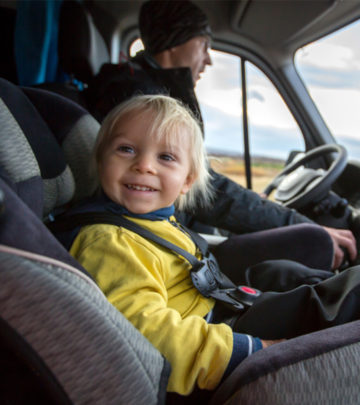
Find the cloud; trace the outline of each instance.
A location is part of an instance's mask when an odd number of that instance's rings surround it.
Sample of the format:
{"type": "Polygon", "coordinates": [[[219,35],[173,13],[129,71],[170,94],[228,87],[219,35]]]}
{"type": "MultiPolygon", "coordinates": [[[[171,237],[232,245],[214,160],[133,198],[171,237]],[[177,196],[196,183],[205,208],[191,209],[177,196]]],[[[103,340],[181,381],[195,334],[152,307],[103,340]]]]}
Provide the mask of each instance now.
{"type": "Polygon", "coordinates": [[[299,50],[296,54],[295,60],[297,65],[301,65],[303,67],[313,67],[323,69],[327,71],[339,71],[344,72],[360,70],[360,50],[359,46],[360,28],[360,22],[356,22],[320,40],[310,44],[299,50]]]}
{"type": "Polygon", "coordinates": [[[205,140],[206,146],[212,149],[216,149],[229,150],[229,151],[241,153],[243,148],[242,131],[242,122],[238,117],[228,116],[224,117],[223,113],[218,109],[208,105],[202,107],[202,111],[205,127],[205,140]]]}
{"type": "Polygon", "coordinates": [[[342,135],[356,139],[359,141],[360,133],[360,89],[338,89],[335,93],[334,89],[327,89],[320,87],[313,87],[310,91],[313,98],[316,101],[321,114],[326,118],[326,121],[330,130],[335,137],[342,135]]]}
{"type": "Polygon", "coordinates": [[[264,103],[265,99],[263,95],[260,91],[256,90],[251,90],[251,91],[247,93],[248,99],[249,100],[257,100],[264,103]]]}
{"type": "Polygon", "coordinates": [[[297,52],[297,63],[300,63],[304,66],[316,67],[328,70],[333,70],[350,71],[356,69],[360,69],[360,60],[356,59],[353,50],[347,46],[328,43],[313,43],[297,52]]]}
{"type": "Polygon", "coordinates": [[[297,128],[297,124],[292,116],[283,100],[275,88],[270,83],[266,86],[250,86],[249,93],[252,94],[260,94],[262,97],[253,97],[248,100],[248,106],[249,120],[252,125],[255,125],[267,127],[271,127],[277,129],[292,129],[297,128]]]}
{"type": "Polygon", "coordinates": [[[328,70],[320,69],[316,67],[306,66],[302,66],[298,68],[307,86],[310,87],[314,86],[317,87],[330,88],[335,90],[345,88],[360,88],[360,70],[350,71],[345,72],[337,70],[328,70]]]}
{"type": "Polygon", "coordinates": [[[360,31],[360,21],[353,24],[301,49],[295,54],[295,63],[299,72],[303,76],[308,87],[315,86],[321,86],[325,88],[341,89],[342,88],[360,88],[360,49],[359,45],[360,31]]]}
{"type": "MultiPolygon", "coordinates": [[[[218,70],[218,60],[216,54],[213,57],[214,67],[210,67],[209,72],[206,72],[204,76],[198,83],[196,87],[196,92],[199,100],[202,106],[210,107],[214,110],[216,109],[223,114],[221,120],[224,121],[235,117],[240,123],[242,118],[242,92],[240,86],[240,78],[239,57],[232,55],[226,55],[220,54],[220,59],[222,64],[218,70]]],[[[297,125],[277,90],[269,80],[259,69],[255,68],[251,64],[247,64],[248,75],[247,80],[248,86],[247,91],[248,109],[250,125],[270,126],[279,129],[295,129],[297,125]]]]}
{"type": "MultiPolygon", "coordinates": [[[[202,110],[205,126],[205,143],[207,148],[212,151],[219,151],[231,153],[243,153],[243,137],[242,124],[239,118],[229,116],[225,119],[222,113],[219,109],[209,106],[204,105],[202,110]]],[[[250,143],[251,153],[260,156],[265,156],[286,159],[290,150],[304,150],[303,139],[300,133],[295,129],[276,128],[252,123],[250,127],[250,143]]]]}

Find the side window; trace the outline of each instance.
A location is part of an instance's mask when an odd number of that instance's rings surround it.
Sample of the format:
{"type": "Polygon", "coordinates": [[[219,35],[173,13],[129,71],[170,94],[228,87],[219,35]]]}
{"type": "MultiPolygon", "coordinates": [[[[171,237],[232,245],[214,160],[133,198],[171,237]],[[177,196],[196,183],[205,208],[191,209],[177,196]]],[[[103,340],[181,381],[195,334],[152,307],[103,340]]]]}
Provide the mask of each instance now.
{"type": "Polygon", "coordinates": [[[136,55],[136,53],[144,49],[143,43],[142,42],[140,38],[134,40],[131,44],[129,48],[129,52],[128,52],[130,57],[132,57],[136,55]]]}
{"type": "Polygon", "coordinates": [[[211,164],[214,169],[226,175],[244,186],[250,186],[254,191],[261,192],[282,168],[290,152],[294,150],[304,150],[304,141],[300,130],[285,103],[274,86],[264,73],[248,61],[243,61],[237,56],[217,51],[211,51],[213,65],[208,67],[196,87],[196,92],[200,103],[205,125],[205,142],[211,158],[211,164]],[[246,180],[246,172],[244,158],[246,143],[250,153],[250,179],[246,180]],[[248,132],[248,142],[244,142],[244,136],[248,132]]]}
{"type": "Polygon", "coordinates": [[[248,128],[250,144],[252,184],[255,191],[261,192],[283,167],[291,151],[305,151],[304,139],[301,131],[283,99],[276,88],[263,72],[250,62],[245,62],[248,123],[248,128]]]}
{"type": "Polygon", "coordinates": [[[350,158],[360,160],[359,130],[360,126],[360,50],[359,42],[360,30],[360,20],[357,21],[333,33],[298,50],[295,55],[296,66],[311,96],[332,134],[338,142],[346,147],[350,158]]]}
{"type": "Polygon", "coordinates": [[[211,50],[210,53],[213,65],[207,67],[201,78],[197,83],[195,89],[200,105],[204,123],[205,135],[205,143],[207,151],[211,158],[211,165],[213,169],[228,176],[238,183],[245,185],[244,168],[241,157],[243,150],[243,140],[241,89],[240,83],[241,79],[240,74],[240,59],[229,54],[211,50]]]}

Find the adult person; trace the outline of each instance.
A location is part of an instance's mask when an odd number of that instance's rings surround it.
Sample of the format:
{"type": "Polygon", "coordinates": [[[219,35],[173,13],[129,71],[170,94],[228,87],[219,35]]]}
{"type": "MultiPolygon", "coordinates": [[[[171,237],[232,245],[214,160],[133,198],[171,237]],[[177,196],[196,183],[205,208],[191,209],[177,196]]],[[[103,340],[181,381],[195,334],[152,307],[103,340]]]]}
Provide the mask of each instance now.
{"type": "MultiPolygon", "coordinates": [[[[180,100],[189,107],[202,124],[201,113],[194,90],[194,86],[207,66],[212,64],[209,52],[211,32],[207,17],[202,10],[188,0],[175,1],[164,0],[160,1],[150,0],[142,4],[139,16],[139,27],[145,51],[138,54],[127,63],[119,66],[110,64],[104,65],[100,72],[90,84],[85,94],[91,113],[101,121],[114,106],[136,94],[167,94],[180,100]]],[[[235,183],[228,178],[212,170],[212,185],[215,190],[215,199],[211,209],[204,209],[200,202],[185,223],[190,227],[196,222],[227,230],[237,235],[217,248],[218,257],[224,269],[235,262],[243,269],[264,260],[281,258],[295,260],[308,266],[327,270],[336,268],[342,263],[344,256],[343,248],[347,250],[350,259],[354,260],[357,255],[355,238],[350,231],[316,226],[312,221],[294,210],[286,208],[267,200],[235,183]],[[229,246],[233,252],[229,258],[229,246]],[[235,261],[233,254],[238,256],[235,261]]]]}

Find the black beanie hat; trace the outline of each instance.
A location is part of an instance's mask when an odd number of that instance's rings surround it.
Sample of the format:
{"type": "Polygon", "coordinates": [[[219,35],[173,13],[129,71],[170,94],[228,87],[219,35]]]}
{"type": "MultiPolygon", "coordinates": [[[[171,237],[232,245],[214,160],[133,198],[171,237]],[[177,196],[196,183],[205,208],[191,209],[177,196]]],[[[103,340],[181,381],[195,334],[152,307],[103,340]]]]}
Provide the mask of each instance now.
{"type": "Polygon", "coordinates": [[[188,0],[151,0],[142,4],[139,16],[139,26],[142,40],[146,50],[153,55],[160,52],[184,43],[196,36],[202,36],[204,35],[211,36],[211,31],[206,14],[197,6],[188,0]]]}

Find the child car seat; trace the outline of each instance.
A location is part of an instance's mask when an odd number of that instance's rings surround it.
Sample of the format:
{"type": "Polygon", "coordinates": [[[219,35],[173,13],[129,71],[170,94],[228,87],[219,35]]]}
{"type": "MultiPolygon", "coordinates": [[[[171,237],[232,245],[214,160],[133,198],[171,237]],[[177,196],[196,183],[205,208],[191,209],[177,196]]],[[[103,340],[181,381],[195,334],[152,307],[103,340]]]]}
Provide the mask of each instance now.
{"type": "Polygon", "coordinates": [[[360,321],[355,322],[292,339],[256,353],[244,360],[207,400],[196,400],[196,396],[184,397],[165,394],[169,371],[168,364],[159,353],[107,300],[84,270],[60,245],[43,224],[42,220],[74,199],[83,197],[92,192],[94,184],[86,168],[98,123],[78,105],[58,95],[39,89],[22,89],[0,78],[0,187],[4,194],[4,208],[0,220],[0,357],[1,372],[0,402],[4,403],[12,395],[22,395],[23,403],[29,403],[29,389],[32,396],[40,392],[43,397],[35,403],[88,404],[179,404],[199,403],[222,404],[269,404],[274,405],[297,404],[355,404],[360,396],[360,321]],[[30,375],[33,386],[22,384],[19,375],[24,379],[30,375]],[[21,365],[15,371],[8,368],[14,364],[21,365]],[[11,392],[3,387],[16,387],[11,392]]]}
{"type": "Polygon", "coordinates": [[[64,204],[75,195],[76,182],[86,181],[86,172],[79,171],[79,176],[74,178],[63,156],[71,157],[78,146],[87,159],[89,151],[80,139],[82,134],[98,128],[98,123],[77,105],[57,95],[41,90],[22,90],[0,78],[0,187],[4,195],[3,209],[0,226],[0,306],[1,376],[0,403],[26,404],[30,403],[97,404],[153,404],[164,403],[169,366],[161,355],[150,344],[108,301],[92,280],[52,236],[42,222],[43,217],[59,204],[64,204]],[[34,106],[36,101],[43,103],[39,110],[46,114],[47,123],[34,106]],[[37,382],[38,386],[28,388],[29,382],[37,382]],[[43,396],[33,398],[34,390],[43,396]],[[19,365],[16,370],[10,369],[14,363],[19,365]]]}

